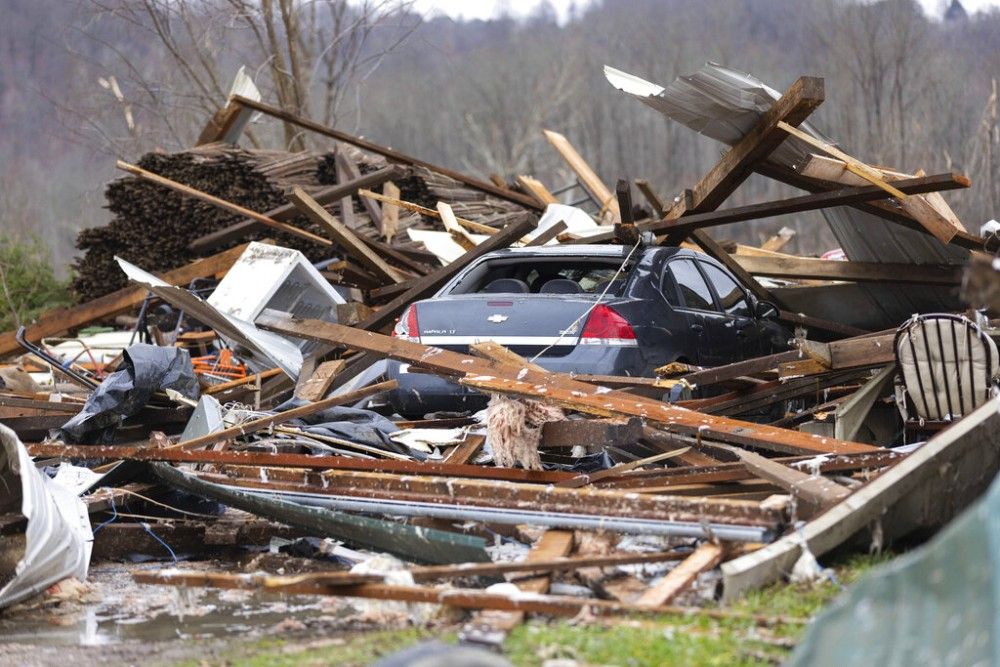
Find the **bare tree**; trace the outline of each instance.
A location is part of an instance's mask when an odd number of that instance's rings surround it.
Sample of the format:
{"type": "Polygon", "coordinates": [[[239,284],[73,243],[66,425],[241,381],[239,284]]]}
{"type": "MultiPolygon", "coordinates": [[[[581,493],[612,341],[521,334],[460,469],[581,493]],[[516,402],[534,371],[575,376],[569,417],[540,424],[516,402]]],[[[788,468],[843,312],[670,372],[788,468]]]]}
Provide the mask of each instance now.
{"type": "MultiPolygon", "coordinates": [[[[78,28],[70,44],[75,54],[89,61],[99,71],[105,92],[66,110],[83,122],[83,130],[117,153],[133,152],[164,144],[189,145],[202,123],[227,96],[229,82],[239,65],[245,65],[266,97],[288,112],[334,124],[349,92],[376,69],[386,54],[402,44],[420,20],[408,11],[408,0],[98,0],[83,0],[89,8],[89,20],[78,28]]],[[[282,144],[289,150],[303,150],[309,142],[292,124],[283,124],[282,144]]]]}

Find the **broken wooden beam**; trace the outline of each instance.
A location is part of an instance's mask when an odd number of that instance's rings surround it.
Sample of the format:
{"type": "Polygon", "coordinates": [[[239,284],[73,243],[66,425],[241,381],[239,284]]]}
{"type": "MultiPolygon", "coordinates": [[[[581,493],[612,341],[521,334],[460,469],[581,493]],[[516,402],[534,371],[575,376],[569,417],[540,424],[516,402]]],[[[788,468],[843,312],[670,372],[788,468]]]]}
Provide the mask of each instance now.
{"type": "Polygon", "coordinates": [[[365,244],[346,226],[329,213],[315,200],[299,187],[295,187],[288,197],[297,208],[312,221],[322,226],[333,239],[339,248],[362,264],[365,268],[384,281],[391,283],[398,283],[404,279],[401,273],[389,265],[365,244]]]}
{"type": "Polygon", "coordinates": [[[282,334],[359,349],[382,357],[408,362],[451,377],[459,377],[462,383],[489,392],[511,393],[537,399],[600,416],[640,416],[685,432],[701,432],[704,437],[791,453],[857,451],[873,451],[870,446],[827,438],[724,418],[704,415],[650,399],[618,391],[610,391],[574,380],[566,375],[526,370],[512,374],[509,366],[485,361],[471,356],[316,320],[304,320],[266,310],[257,320],[258,326],[282,334]]]}
{"type": "MultiPolygon", "coordinates": [[[[403,170],[394,164],[364,175],[357,179],[318,190],[310,195],[320,204],[326,205],[353,194],[364,188],[375,187],[401,175],[403,170]]],[[[250,218],[197,238],[187,246],[191,251],[200,253],[241,238],[264,229],[266,226],[257,220],[250,218]]],[[[287,222],[299,214],[294,204],[289,203],[267,211],[264,216],[279,222],[287,222]]]]}
{"type": "Polygon", "coordinates": [[[273,106],[237,95],[232,98],[235,102],[280,120],[357,147],[382,156],[395,163],[413,166],[420,166],[458,181],[473,189],[481,191],[521,205],[533,210],[541,208],[534,198],[503,187],[499,187],[492,183],[471,177],[463,173],[427,162],[395,150],[295,115],[273,106]]]}

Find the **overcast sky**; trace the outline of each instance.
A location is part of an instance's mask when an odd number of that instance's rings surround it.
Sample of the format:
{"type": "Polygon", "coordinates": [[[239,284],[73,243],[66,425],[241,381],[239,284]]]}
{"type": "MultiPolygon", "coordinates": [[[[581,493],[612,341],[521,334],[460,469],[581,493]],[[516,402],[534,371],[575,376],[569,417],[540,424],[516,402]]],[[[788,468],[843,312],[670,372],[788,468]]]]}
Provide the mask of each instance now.
{"type": "MultiPolygon", "coordinates": [[[[457,18],[474,19],[486,19],[496,16],[505,8],[508,12],[517,16],[528,15],[542,0],[415,0],[416,8],[424,14],[443,13],[457,18]]],[[[584,7],[590,0],[548,0],[560,16],[560,20],[565,19],[568,8],[575,2],[578,7],[584,7]]],[[[929,15],[939,17],[950,0],[918,0],[929,15]]],[[[963,5],[971,13],[983,8],[1000,5],[1000,0],[962,0],[963,5]]]]}

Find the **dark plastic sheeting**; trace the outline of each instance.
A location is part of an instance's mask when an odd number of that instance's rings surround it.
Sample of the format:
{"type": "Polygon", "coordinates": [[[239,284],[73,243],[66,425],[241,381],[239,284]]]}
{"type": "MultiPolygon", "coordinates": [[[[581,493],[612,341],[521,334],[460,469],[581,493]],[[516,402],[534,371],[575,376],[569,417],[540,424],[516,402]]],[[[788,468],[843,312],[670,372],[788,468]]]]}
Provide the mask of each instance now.
{"type": "Polygon", "coordinates": [[[193,400],[199,397],[200,389],[187,351],[179,348],[138,344],[130,347],[123,352],[123,360],[118,370],[105,378],[87,401],[81,411],[67,422],[59,431],[60,437],[66,442],[84,444],[105,444],[110,443],[115,431],[125,418],[138,412],[150,399],[155,392],[172,389],[193,400]]]}

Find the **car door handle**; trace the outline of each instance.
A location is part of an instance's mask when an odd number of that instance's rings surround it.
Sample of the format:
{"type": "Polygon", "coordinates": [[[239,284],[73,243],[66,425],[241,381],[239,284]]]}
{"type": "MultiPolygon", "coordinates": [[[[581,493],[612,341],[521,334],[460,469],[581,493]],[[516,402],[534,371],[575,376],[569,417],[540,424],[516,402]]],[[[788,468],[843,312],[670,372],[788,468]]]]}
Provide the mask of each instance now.
{"type": "Polygon", "coordinates": [[[691,330],[699,334],[703,333],[704,329],[703,325],[699,324],[695,324],[691,325],[691,330]]]}

